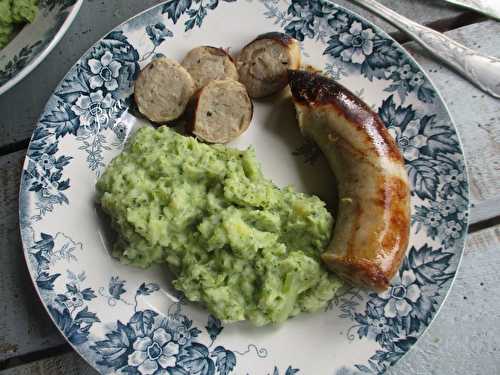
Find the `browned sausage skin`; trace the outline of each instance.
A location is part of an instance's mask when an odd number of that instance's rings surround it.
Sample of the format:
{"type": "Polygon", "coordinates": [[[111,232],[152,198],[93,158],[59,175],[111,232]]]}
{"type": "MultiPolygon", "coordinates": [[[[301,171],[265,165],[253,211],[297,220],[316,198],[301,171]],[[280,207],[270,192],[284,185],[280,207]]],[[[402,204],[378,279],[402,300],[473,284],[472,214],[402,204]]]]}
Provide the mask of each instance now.
{"type": "Polygon", "coordinates": [[[296,41],[296,40],[290,36],[286,34],[279,32],[266,32],[268,33],[261,34],[254,39],[254,42],[258,40],[268,39],[277,41],[278,42],[284,46],[287,47],[297,42],[296,41]]]}
{"type": "Polygon", "coordinates": [[[354,282],[380,291],[386,289],[399,267],[407,249],[409,239],[410,217],[410,189],[402,155],[380,118],[363,102],[344,87],[333,80],[316,73],[295,70],[289,72],[289,80],[300,128],[305,135],[313,139],[319,146],[327,158],[338,181],[339,203],[336,224],[333,232],[332,241],[321,257],[328,267],[342,276],[354,282]]]}

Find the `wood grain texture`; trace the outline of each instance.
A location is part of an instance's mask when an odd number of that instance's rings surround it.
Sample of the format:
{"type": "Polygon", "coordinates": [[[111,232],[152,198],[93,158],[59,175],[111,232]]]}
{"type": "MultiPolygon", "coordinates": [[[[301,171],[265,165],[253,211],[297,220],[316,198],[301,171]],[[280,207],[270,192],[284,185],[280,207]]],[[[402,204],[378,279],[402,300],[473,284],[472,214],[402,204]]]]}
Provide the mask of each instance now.
{"type": "Polygon", "coordinates": [[[79,355],[74,352],[68,353],[52,357],[11,368],[0,372],[1,375],[96,375],[99,373],[86,363],[79,355]]]}
{"type": "MultiPolygon", "coordinates": [[[[49,55],[32,73],[15,87],[0,97],[0,148],[15,142],[19,142],[30,137],[37,120],[52,92],[73,64],[100,38],[117,25],[143,10],[161,2],[161,0],[108,0],[104,1],[94,0],[84,1],[80,12],[73,24],[56,48],[49,55]],[[16,110],[12,111],[12,103],[16,104],[16,110]]],[[[461,9],[433,0],[379,0],[384,4],[420,23],[428,23],[444,18],[451,17],[464,13],[461,9]]],[[[384,27],[386,31],[391,32],[395,29],[371,14],[351,4],[349,0],[339,0],[338,3],[359,12],[375,23],[384,27]]],[[[233,6],[228,3],[223,6],[233,6]]]]}
{"type": "Polygon", "coordinates": [[[487,220],[498,216],[500,209],[500,192],[499,195],[493,198],[485,200],[481,200],[474,202],[470,214],[470,219],[471,223],[476,223],[483,222],[487,220]]]}
{"type": "Polygon", "coordinates": [[[387,375],[407,375],[498,374],[500,367],[500,298],[498,291],[498,275],[500,271],[500,225],[469,235],[460,269],[446,302],[429,329],[410,352],[389,371],[387,375]]]}
{"type": "Polygon", "coordinates": [[[36,293],[27,269],[21,246],[18,219],[18,190],[21,168],[24,157],[24,150],[0,158],[0,261],[0,315],[0,361],[15,356],[63,344],[64,340],[57,331],[39,299],[36,293]]]}
{"type": "MultiPolygon", "coordinates": [[[[404,46],[412,53],[428,73],[439,90],[448,106],[459,131],[465,153],[471,188],[471,202],[479,212],[474,212],[474,220],[485,220],[500,214],[500,205],[496,199],[500,196],[500,101],[487,95],[449,69],[432,60],[425,52],[414,43],[409,43],[404,46]],[[492,200],[493,205],[479,203],[487,200],[492,200]]],[[[487,21],[451,31],[446,34],[467,46],[478,50],[485,54],[500,57],[500,22],[487,21]]]]}

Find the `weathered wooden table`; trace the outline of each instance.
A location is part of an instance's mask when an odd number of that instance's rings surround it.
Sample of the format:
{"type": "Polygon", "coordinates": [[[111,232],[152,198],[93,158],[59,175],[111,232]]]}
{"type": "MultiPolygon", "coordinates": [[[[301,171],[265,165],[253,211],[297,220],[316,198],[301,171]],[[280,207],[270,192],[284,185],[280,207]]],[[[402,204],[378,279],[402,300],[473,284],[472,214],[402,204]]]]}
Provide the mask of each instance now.
{"type": "MultiPolygon", "coordinates": [[[[347,0],[336,1],[354,9],[391,33],[408,48],[427,71],[441,92],[450,109],[460,133],[467,160],[471,187],[471,224],[462,265],[447,301],[431,327],[413,349],[389,372],[394,375],[500,374],[500,295],[496,283],[500,274],[500,101],[486,96],[469,83],[431,59],[392,27],[353,5],[347,0]]],[[[24,262],[18,227],[18,190],[21,167],[29,139],[39,115],[52,91],[66,72],[89,47],[105,33],[131,16],[159,2],[155,0],[87,0],[74,24],[58,46],[30,76],[0,98],[0,344],[0,371],[2,375],[25,374],[96,374],[67,344],[48,317],[34,290],[24,262]]],[[[482,52],[500,57],[500,23],[489,21],[473,13],[444,5],[435,0],[382,0],[384,4],[418,22],[429,25],[482,52]]]]}

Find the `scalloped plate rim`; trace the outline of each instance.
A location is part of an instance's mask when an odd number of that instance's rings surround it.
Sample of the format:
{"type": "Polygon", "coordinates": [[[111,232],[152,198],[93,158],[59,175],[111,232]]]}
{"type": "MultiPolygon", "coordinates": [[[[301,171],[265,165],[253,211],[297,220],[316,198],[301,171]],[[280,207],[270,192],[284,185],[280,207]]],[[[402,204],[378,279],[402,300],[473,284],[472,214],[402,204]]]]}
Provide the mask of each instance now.
{"type": "MultiPolygon", "coordinates": [[[[78,8],[72,10],[72,14],[65,20],[64,25],[67,25],[66,30],[61,34],[62,27],[56,36],[46,48],[43,57],[39,56],[34,60],[41,59],[32,67],[33,62],[20,71],[25,74],[5,90],[4,88],[17,78],[20,74],[3,85],[0,89],[0,94],[6,91],[13,86],[37,66],[58,42],[69,27],[76,16],[83,0],[77,0],[74,6],[78,8]]],[[[40,290],[36,283],[35,274],[32,272],[27,250],[25,246],[26,241],[25,234],[21,230],[21,236],[23,244],[23,251],[26,264],[30,272],[30,277],[35,287],[38,296],[48,314],[56,327],[75,351],[91,366],[95,368],[91,362],[84,356],[80,354],[77,346],[70,342],[55,321],[42,297],[40,290]]],[[[405,50],[407,56],[420,70],[431,84],[437,95],[437,99],[441,102],[449,118],[453,128],[457,135],[459,144],[459,148],[462,154],[463,160],[466,164],[465,156],[463,152],[463,144],[459,135],[459,130],[456,125],[447,103],[429,75],[409,52],[405,50]]],[[[455,272],[439,305],[434,313],[430,322],[419,334],[417,341],[426,333],[440,312],[450,293],[455,281],[463,260],[466,235],[463,240],[455,272]]],[[[346,11],[365,23],[372,26],[385,37],[395,42],[398,47],[405,49],[380,27],[365,18],[354,11],[344,6],[332,2],[338,9],[346,11]]],[[[110,30],[110,32],[119,29],[130,22],[131,20],[136,19],[156,8],[163,6],[168,1],[164,1],[148,8],[131,17],[110,30]]],[[[73,65],[57,86],[58,88],[79,63],[92,49],[95,45],[109,34],[109,31],[96,41],[73,65]]],[[[19,192],[19,214],[21,218],[23,208],[21,204],[22,196],[22,191],[19,192]]],[[[468,189],[470,180],[468,170],[465,168],[466,179],[468,189]]],[[[403,355],[398,362],[417,344],[415,342],[403,355]]],[[[468,203],[466,212],[470,212],[471,203],[468,195],[468,203]]],[[[49,107],[48,102],[39,120],[49,107]]],[[[24,162],[23,171],[26,166],[27,161],[24,162]]],[[[30,140],[30,146],[33,138],[33,134],[30,140]]],[[[467,220],[467,227],[471,224],[467,220]]]]}

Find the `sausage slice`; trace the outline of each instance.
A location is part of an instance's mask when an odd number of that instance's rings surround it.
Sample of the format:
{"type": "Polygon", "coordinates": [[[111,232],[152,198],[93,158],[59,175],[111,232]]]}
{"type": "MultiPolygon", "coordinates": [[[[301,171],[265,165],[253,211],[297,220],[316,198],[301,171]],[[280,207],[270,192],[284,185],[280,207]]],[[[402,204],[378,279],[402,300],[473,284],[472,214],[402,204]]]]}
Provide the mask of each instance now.
{"type": "Polygon", "coordinates": [[[276,93],[285,87],[288,83],[287,74],[288,69],[298,69],[301,61],[300,47],[298,41],[285,34],[277,32],[270,32],[259,36],[252,42],[244,47],[237,59],[236,64],[239,74],[240,80],[247,88],[250,97],[255,98],[264,97],[276,93]]]}
{"type": "Polygon", "coordinates": [[[209,46],[201,46],[193,49],[189,52],[181,63],[191,75],[195,83],[195,90],[200,89],[212,80],[220,80],[229,79],[238,80],[238,73],[235,65],[230,55],[222,49],[209,46]]]}
{"type": "Polygon", "coordinates": [[[190,107],[188,118],[189,118],[189,123],[187,127],[193,134],[202,140],[211,143],[226,143],[234,139],[245,131],[249,126],[252,118],[253,110],[253,105],[244,86],[239,82],[232,80],[216,80],[210,82],[197,92],[190,107]]]}
{"type": "Polygon", "coordinates": [[[174,120],[181,116],[194,92],[194,82],[188,71],[177,62],[167,58],[162,57],[151,62],[143,69],[135,83],[134,95],[139,111],[151,121],[159,123],[174,120]]]}

